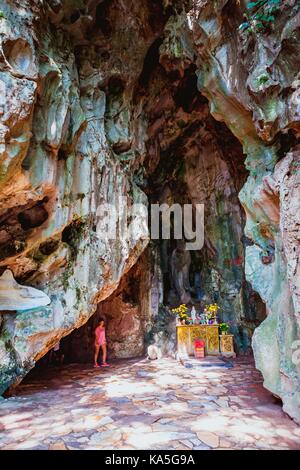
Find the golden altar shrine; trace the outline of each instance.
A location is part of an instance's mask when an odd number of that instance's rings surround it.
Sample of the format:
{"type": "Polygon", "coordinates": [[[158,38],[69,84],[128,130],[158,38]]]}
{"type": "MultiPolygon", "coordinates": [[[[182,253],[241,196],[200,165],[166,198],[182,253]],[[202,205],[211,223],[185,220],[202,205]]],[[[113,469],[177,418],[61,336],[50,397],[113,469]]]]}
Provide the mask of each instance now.
{"type": "Polygon", "coordinates": [[[220,355],[219,336],[219,325],[207,325],[177,325],[177,353],[181,356],[187,356],[194,355],[194,340],[203,340],[205,343],[205,355],[220,355]]]}
{"type": "Polygon", "coordinates": [[[222,356],[229,357],[236,357],[236,355],[234,351],[234,335],[228,334],[224,335],[220,335],[220,347],[222,356]]]}

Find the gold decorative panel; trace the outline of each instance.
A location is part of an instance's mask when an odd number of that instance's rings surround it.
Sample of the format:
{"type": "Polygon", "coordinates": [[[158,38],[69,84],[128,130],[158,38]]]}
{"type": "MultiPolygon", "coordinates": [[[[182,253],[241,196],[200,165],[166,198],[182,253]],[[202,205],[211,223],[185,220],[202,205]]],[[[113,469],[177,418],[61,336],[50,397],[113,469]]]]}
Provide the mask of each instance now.
{"type": "Polygon", "coordinates": [[[192,327],[194,328],[189,328],[190,340],[192,345],[193,345],[195,340],[202,340],[206,341],[206,335],[207,337],[205,325],[196,325],[192,327]]]}
{"type": "Polygon", "coordinates": [[[233,335],[226,334],[228,335],[221,335],[220,338],[221,353],[225,356],[235,356],[233,340],[233,335]]]}
{"type": "Polygon", "coordinates": [[[177,351],[181,356],[185,356],[194,355],[194,340],[205,340],[205,353],[208,355],[217,355],[220,353],[219,344],[219,330],[218,325],[181,325],[177,327],[177,351]]]}
{"type": "Polygon", "coordinates": [[[183,327],[177,327],[177,347],[178,353],[182,356],[187,356],[189,355],[190,343],[190,336],[189,331],[187,328],[183,327]]]}
{"type": "Polygon", "coordinates": [[[206,344],[207,350],[207,354],[219,354],[219,330],[218,325],[207,325],[207,339],[206,344]]]}

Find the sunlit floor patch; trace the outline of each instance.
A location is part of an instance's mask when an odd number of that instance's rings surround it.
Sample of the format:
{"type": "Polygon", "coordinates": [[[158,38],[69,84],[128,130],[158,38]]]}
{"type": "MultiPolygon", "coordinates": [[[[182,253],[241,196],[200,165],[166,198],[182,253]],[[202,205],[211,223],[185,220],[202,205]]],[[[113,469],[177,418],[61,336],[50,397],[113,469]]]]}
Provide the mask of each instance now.
{"type": "Polygon", "coordinates": [[[233,360],[234,369],[187,368],[171,359],[152,361],[142,360],[118,361],[107,370],[94,370],[88,365],[70,365],[46,370],[26,380],[17,390],[17,396],[1,401],[0,408],[0,449],[47,449],[51,450],[86,449],[172,449],[180,450],[239,449],[300,449],[300,427],[285,415],[276,399],[262,387],[261,377],[249,358],[233,360]]]}

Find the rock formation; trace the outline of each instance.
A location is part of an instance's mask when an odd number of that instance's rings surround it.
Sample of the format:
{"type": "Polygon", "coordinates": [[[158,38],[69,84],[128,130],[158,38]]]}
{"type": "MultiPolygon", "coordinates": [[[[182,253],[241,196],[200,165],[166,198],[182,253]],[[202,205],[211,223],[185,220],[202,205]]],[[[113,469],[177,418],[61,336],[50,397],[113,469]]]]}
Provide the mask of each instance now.
{"type": "Polygon", "coordinates": [[[0,10],[0,252],[1,273],[9,268],[20,285],[36,287],[50,296],[51,304],[28,312],[0,313],[0,392],[18,382],[57,341],[86,323],[97,309],[110,316],[111,350],[115,356],[145,354],[149,333],[158,335],[159,305],[166,301],[171,288],[170,257],[175,247],[174,240],[150,244],[146,224],[134,224],[134,237],[129,237],[120,223],[114,240],[98,235],[104,227],[99,208],[101,204],[113,204],[129,223],[133,219],[129,209],[135,203],[159,202],[205,204],[205,247],[191,255],[190,280],[193,288],[221,305],[222,319],[230,322],[239,352],[248,352],[254,330],[253,346],[257,367],[263,372],[265,387],[282,399],[284,409],[300,423],[300,366],[293,361],[293,342],[299,338],[300,318],[299,216],[300,186],[300,95],[299,56],[300,6],[297,0],[281,1],[271,23],[244,29],[240,27],[249,13],[244,0],[142,0],[138,2],[131,0],[48,0],[2,0],[0,10]],[[138,299],[128,287],[136,279],[140,272],[138,299]],[[128,351],[123,344],[129,335],[128,351]]]}
{"type": "Polygon", "coordinates": [[[145,202],[146,198],[135,182],[132,168],[143,146],[143,130],[132,127],[130,104],[133,82],[140,74],[147,49],[160,31],[143,20],[143,15],[152,15],[147,3],[131,12],[132,3],[117,5],[106,15],[109,2],[93,1],[89,2],[29,1],[1,2],[1,79],[1,186],[0,190],[1,236],[1,266],[10,268],[18,281],[41,288],[51,297],[51,305],[29,314],[1,315],[0,349],[1,353],[0,388],[2,392],[11,384],[19,380],[59,339],[84,323],[94,312],[99,301],[107,297],[117,286],[122,276],[136,261],[147,244],[148,234],[143,227],[138,227],[134,241],[121,232],[115,241],[97,237],[96,229],[98,223],[97,208],[103,202],[116,205],[121,212],[125,195],[129,205],[135,202],[145,202]],[[127,29],[128,44],[120,44],[119,35],[127,29]],[[135,36],[137,45],[134,56],[129,51],[135,36]],[[113,36],[110,22],[114,24],[116,34],[113,41],[107,40],[113,36]],[[123,19],[129,15],[133,21],[126,25],[123,19]]]}
{"type": "Polygon", "coordinates": [[[15,280],[10,270],[6,270],[0,278],[0,307],[2,311],[22,311],[40,307],[48,305],[51,301],[49,297],[41,291],[32,287],[24,286],[19,285],[15,280]]]}
{"type": "Polygon", "coordinates": [[[300,366],[292,361],[292,343],[299,338],[299,206],[300,202],[299,171],[299,150],[297,146],[299,135],[299,36],[300,6],[298,1],[282,2],[273,26],[248,34],[238,32],[245,10],[245,2],[225,1],[212,2],[208,1],[195,2],[195,8],[188,13],[187,26],[192,32],[197,58],[199,90],[209,99],[211,113],[218,120],[224,121],[243,145],[249,176],[239,195],[247,217],[245,233],[256,245],[247,248],[246,257],[249,279],[254,289],[259,292],[267,307],[268,317],[255,331],[253,345],[257,367],[263,372],[265,386],[283,400],[283,409],[300,422],[300,366]],[[272,268],[262,260],[269,254],[272,268]]]}

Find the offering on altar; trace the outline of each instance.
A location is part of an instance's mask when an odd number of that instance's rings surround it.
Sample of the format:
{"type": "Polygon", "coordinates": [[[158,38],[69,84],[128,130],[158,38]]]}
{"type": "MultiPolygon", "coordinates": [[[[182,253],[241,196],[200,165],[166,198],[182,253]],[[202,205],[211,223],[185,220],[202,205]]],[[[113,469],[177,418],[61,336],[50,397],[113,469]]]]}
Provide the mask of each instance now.
{"type": "Polygon", "coordinates": [[[218,325],[205,325],[181,325],[177,326],[177,356],[181,358],[190,356],[194,356],[195,350],[195,341],[199,340],[204,341],[205,345],[205,355],[219,355],[220,351],[219,346],[219,329],[218,325]]]}
{"type": "Polygon", "coordinates": [[[188,310],[187,306],[185,304],[181,304],[179,307],[171,309],[172,313],[176,314],[176,320],[179,321],[179,324],[184,325],[188,325],[190,324],[192,319],[187,315],[188,310]]]}
{"type": "Polygon", "coordinates": [[[218,326],[220,326],[220,330],[222,335],[227,335],[229,328],[229,324],[225,323],[222,323],[218,326]]]}
{"type": "Polygon", "coordinates": [[[191,310],[191,314],[192,324],[196,324],[196,310],[194,306],[193,306],[191,310]]]}
{"type": "Polygon", "coordinates": [[[217,313],[220,308],[217,304],[211,304],[207,306],[206,306],[204,310],[204,314],[206,319],[206,324],[218,324],[217,313]]]}

